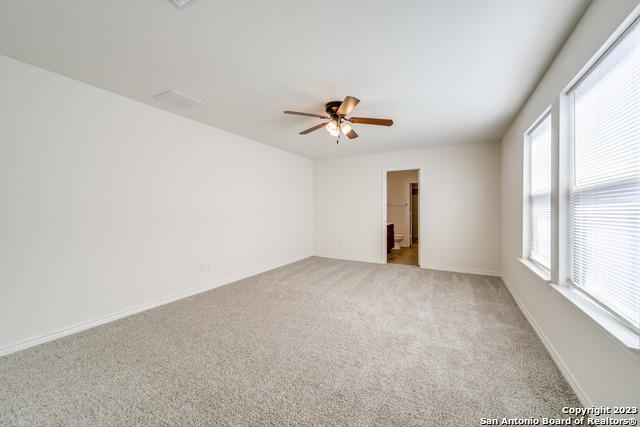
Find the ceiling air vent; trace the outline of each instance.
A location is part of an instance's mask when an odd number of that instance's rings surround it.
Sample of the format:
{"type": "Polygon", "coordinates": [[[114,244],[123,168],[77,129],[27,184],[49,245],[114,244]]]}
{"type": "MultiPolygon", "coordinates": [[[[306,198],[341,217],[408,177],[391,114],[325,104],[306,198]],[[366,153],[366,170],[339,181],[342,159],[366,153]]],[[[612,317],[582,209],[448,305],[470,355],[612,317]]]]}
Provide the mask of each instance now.
{"type": "Polygon", "coordinates": [[[205,104],[205,102],[191,97],[174,90],[170,90],[155,96],[156,99],[176,107],[183,108],[190,108],[201,105],[205,104]]]}
{"type": "Polygon", "coordinates": [[[187,6],[192,0],[170,0],[179,8],[183,8],[187,6]]]}

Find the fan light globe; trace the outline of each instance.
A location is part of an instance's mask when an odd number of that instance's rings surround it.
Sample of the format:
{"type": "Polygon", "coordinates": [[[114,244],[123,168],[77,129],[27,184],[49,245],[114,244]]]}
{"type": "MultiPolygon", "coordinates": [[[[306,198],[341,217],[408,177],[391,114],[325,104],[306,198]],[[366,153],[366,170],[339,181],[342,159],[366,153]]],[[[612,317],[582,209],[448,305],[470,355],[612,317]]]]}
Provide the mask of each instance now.
{"type": "Polygon", "coordinates": [[[348,123],[344,122],[341,125],[341,127],[342,133],[346,135],[347,134],[352,130],[351,126],[348,123]]]}
{"type": "Polygon", "coordinates": [[[335,120],[331,120],[326,126],[326,128],[330,135],[334,136],[335,137],[339,136],[340,131],[338,127],[338,125],[335,120]]]}

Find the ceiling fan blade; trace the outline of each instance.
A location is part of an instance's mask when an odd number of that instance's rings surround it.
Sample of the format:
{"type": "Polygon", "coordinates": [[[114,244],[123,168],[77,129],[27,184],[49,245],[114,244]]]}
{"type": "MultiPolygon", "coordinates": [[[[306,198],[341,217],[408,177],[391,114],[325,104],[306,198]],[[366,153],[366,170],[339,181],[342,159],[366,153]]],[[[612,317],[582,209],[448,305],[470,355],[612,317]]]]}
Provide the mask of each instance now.
{"type": "Polygon", "coordinates": [[[354,139],[358,137],[359,136],[352,127],[352,129],[345,135],[350,139],[354,139]]]}
{"type": "Polygon", "coordinates": [[[355,123],[375,125],[385,126],[389,126],[393,125],[393,120],[389,119],[369,118],[357,117],[353,117],[349,119],[350,122],[355,123]]]}
{"type": "Polygon", "coordinates": [[[298,112],[294,111],[285,111],[282,113],[287,114],[304,116],[315,117],[320,118],[327,119],[330,118],[326,115],[323,115],[311,113],[298,112]]]}
{"type": "Polygon", "coordinates": [[[305,130],[299,133],[301,135],[305,135],[321,128],[327,125],[328,123],[329,122],[325,122],[305,130]]]}
{"type": "Polygon", "coordinates": [[[349,114],[355,107],[360,101],[360,100],[354,97],[348,96],[343,100],[343,101],[337,111],[337,114],[341,116],[345,116],[349,114]]]}

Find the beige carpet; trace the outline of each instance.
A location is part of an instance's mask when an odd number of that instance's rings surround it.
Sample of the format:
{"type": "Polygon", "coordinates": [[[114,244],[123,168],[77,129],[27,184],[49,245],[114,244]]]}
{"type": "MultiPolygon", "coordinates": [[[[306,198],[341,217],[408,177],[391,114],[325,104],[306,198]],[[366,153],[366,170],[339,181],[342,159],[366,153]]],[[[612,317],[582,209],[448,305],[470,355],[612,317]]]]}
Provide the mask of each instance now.
{"type": "Polygon", "coordinates": [[[578,406],[578,402],[499,278],[421,270],[413,267],[310,258],[276,270],[43,345],[0,359],[0,424],[5,425],[261,425],[382,425],[479,426],[479,417],[560,416],[562,406],[578,406]]]}

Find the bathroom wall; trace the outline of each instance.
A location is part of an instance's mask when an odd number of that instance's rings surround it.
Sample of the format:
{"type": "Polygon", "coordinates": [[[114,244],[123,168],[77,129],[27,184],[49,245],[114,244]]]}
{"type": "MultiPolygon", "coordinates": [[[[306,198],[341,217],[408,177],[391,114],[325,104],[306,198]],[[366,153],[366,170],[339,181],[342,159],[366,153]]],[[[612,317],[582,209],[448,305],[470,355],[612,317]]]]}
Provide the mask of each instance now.
{"type": "Polygon", "coordinates": [[[0,118],[0,354],[12,351],[253,274],[312,255],[313,205],[313,161],[279,150],[2,56],[0,56],[0,92],[6,105],[0,118]]]}
{"type": "Polygon", "coordinates": [[[389,172],[387,175],[387,223],[394,223],[394,233],[403,235],[404,239],[400,243],[400,247],[406,247],[411,245],[410,227],[410,183],[418,183],[418,170],[404,171],[389,172]],[[393,205],[403,205],[401,206],[391,206],[393,205]]]}

